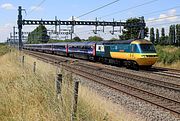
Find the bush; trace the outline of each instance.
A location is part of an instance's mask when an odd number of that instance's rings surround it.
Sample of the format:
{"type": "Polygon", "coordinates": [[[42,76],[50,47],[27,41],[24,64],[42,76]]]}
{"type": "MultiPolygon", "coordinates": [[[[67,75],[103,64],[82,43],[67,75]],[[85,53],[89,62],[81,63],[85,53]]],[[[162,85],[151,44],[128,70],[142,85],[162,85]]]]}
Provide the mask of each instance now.
{"type": "Polygon", "coordinates": [[[164,64],[171,64],[178,61],[179,59],[180,61],[180,48],[176,48],[171,46],[158,46],[160,45],[156,46],[157,53],[159,58],[158,57],[158,62],[162,62],[164,64]]]}

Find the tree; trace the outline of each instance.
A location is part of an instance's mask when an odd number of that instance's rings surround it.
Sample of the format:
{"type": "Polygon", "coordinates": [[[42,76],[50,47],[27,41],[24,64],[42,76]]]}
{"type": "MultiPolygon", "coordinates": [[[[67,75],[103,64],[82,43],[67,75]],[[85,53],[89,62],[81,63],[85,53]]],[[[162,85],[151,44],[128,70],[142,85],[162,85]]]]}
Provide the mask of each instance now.
{"type": "Polygon", "coordinates": [[[154,45],[155,37],[154,32],[154,28],[152,27],[150,30],[150,40],[154,45]]]}
{"type": "Polygon", "coordinates": [[[74,41],[79,42],[82,40],[77,36],[73,38],[74,41]]]}
{"type": "Polygon", "coordinates": [[[176,27],[176,46],[180,46],[180,24],[177,24],[176,27]]]}
{"type": "Polygon", "coordinates": [[[156,29],[156,44],[159,44],[160,39],[159,36],[159,31],[160,30],[156,29]]]}
{"type": "Polygon", "coordinates": [[[162,45],[166,43],[165,40],[165,30],[166,29],[162,28],[161,31],[160,44],[162,45]]]}
{"type": "Polygon", "coordinates": [[[28,35],[28,39],[27,43],[33,43],[31,44],[35,43],[37,44],[40,43],[47,43],[49,39],[49,36],[47,34],[47,30],[45,26],[44,25],[40,25],[30,33],[28,35]]]}
{"type": "Polygon", "coordinates": [[[103,41],[103,38],[96,36],[92,36],[87,39],[90,41],[103,41]]]}
{"type": "Polygon", "coordinates": [[[175,33],[176,35],[175,30],[175,25],[171,25],[169,28],[169,39],[168,44],[171,45],[175,44],[175,33]]]}
{"type": "MultiPolygon", "coordinates": [[[[141,31],[141,26],[137,27],[137,26],[132,27],[132,26],[125,26],[122,32],[123,33],[120,37],[120,39],[126,40],[129,39],[137,39],[139,35],[140,29],[141,31]]],[[[128,25],[131,24],[132,25],[137,24],[141,22],[141,19],[137,18],[131,18],[126,21],[126,22],[128,25]]],[[[145,33],[145,37],[148,37],[148,28],[145,28],[144,35],[145,33]]]]}

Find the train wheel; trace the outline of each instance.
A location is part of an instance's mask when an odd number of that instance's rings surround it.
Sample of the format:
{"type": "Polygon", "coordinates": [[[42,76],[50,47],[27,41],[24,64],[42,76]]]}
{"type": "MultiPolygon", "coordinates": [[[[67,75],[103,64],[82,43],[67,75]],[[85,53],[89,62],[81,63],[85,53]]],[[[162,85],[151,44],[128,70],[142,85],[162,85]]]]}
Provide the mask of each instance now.
{"type": "Polygon", "coordinates": [[[126,68],[129,69],[131,68],[131,62],[130,61],[126,61],[125,64],[126,68]]]}
{"type": "Polygon", "coordinates": [[[139,70],[139,64],[138,66],[137,62],[133,61],[132,64],[132,68],[137,71],[139,70]]]}

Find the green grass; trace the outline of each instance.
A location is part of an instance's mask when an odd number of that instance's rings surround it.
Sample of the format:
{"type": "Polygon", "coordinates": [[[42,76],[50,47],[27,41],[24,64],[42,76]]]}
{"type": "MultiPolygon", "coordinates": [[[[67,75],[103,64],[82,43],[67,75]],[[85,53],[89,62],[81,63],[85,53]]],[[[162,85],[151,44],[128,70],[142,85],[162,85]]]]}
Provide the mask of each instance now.
{"type": "Polygon", "coordinates": [[[159,58],[158,61],[159,62],[163,63],[164,64],[170,64],[178,62],[180,59],[180,48],[179,48],[172,46],[156,46],[157,53],[159,58]]]}

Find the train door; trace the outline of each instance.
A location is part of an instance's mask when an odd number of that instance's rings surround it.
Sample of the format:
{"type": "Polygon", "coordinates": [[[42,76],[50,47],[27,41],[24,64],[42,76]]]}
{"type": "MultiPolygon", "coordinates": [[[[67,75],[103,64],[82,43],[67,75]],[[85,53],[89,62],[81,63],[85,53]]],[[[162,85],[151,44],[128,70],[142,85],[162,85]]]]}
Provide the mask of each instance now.
{"type": "Polygon", "coordinates": [[[68,56],[68,44],[65,45],[66,51],[66,56],[68,56]]]}
{"type": "Polygon", "coordinates": [[[93,51],[93,56],[96,56],[96,45],[95,43],[92,47],[93,51]]]}
{"type": "Polygon", "coordinates": [[[105,57],[109,58],[110,56],[110,46],[109,45],[105,45],[104,47],[105,51],[105,57]]]}
{"type": "Polygon", "coordinates": [[[96,43],[96,56],[104,57],[105,52],[104,45],[97,45],[96,43]]]}

